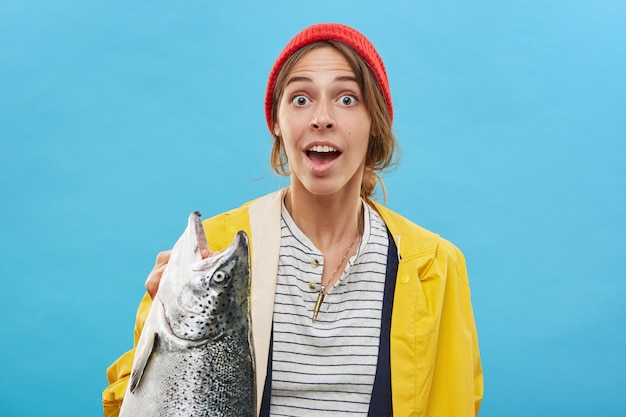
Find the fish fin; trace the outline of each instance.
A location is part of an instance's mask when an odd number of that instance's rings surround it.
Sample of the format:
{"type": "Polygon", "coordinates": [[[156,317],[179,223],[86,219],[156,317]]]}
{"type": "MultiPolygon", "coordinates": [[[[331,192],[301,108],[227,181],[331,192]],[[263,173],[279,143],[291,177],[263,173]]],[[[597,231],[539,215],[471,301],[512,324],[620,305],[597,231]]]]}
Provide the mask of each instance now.
{"type": "Polygon", "coordinates": [[[158,333],[153,333],[142,347],[137,349],[135,361],[130,379],[130,392],[134,393],[140,382],[154,349],[158,342],[158,333]]]}

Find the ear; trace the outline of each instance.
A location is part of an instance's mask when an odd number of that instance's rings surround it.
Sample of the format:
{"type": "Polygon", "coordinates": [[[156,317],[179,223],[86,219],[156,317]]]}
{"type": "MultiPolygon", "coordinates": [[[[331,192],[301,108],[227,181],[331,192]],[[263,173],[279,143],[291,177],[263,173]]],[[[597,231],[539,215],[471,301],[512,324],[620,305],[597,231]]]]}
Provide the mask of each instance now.
{"type": "Polygon", "coordinates": [[[279,137],[281,136],[281,132],[280,127],[278,123],[275,123],[274,126],[273,130],[275,137],[279,137]]]}
{"type": "Polygon", "coordinates": [[[370,137],[377,137],[378,135],[377,129],[375,129],[374,125],[373,127],[373,123],[370,128],[370,137]]]}

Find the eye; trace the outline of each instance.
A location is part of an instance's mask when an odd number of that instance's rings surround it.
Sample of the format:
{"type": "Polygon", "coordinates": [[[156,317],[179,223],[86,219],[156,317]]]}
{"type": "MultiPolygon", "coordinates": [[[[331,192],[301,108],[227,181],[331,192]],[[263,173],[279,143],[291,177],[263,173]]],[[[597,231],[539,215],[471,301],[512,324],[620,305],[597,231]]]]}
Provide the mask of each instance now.
{"type": "Polygon", "coordinates": [[[296,105],[297,106],[304,106],[310,103],[310,101],[306,96],[302,95],[297,95],[292,98],[292,104],[296,105]]]}
{"type": "Polygon", "coordinates": [[[219,270],[213,274],[213,282],[217,284],[221,284],[228,279],[228,274],[225,272],[221,270],[219,270]]]}
{"type": "Polygon", "coordinates": [[[355,96],[351,95],[344,95],[339,98],[339,101],[342,105],[347,106],[351,106],[357,103],[357,100],[355,96]]]}

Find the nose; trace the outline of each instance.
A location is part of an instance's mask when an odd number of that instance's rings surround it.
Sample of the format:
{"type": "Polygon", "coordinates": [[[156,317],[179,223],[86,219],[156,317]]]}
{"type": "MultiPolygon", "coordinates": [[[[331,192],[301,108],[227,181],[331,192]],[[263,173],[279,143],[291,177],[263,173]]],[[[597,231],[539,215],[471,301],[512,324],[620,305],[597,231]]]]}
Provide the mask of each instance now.
{"type": "Polygon", "coordinates": [[[317,106],[310,123],[310,127],[314,130],[330,129],[330,128],[334,127],[334,121],[332,117],[331,112],[330,105],[324,101],[320,101],[317,106]]]}

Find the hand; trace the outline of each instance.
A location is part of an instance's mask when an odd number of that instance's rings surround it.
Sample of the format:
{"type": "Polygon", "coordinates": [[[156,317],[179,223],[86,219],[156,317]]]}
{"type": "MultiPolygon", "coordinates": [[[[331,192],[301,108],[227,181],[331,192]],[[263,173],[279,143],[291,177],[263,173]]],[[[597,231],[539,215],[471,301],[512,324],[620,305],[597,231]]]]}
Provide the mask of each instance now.
{"type": "MultiPolygon", "coordinates": [[[[167,250],[159,253],[156,258],[155,264],[152,270],[149,274],[146,281],[145,286],[147,291],[153,299],[156,294],[163,273],[166,266],[169,261],[171,254],[171,250],[167,250]]],[[[218,252],[212,252],[208,250],[203,248],[201,251],[201,255],[203,259],[207,258],[217,253],[218,252]]]]}

